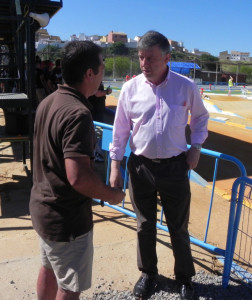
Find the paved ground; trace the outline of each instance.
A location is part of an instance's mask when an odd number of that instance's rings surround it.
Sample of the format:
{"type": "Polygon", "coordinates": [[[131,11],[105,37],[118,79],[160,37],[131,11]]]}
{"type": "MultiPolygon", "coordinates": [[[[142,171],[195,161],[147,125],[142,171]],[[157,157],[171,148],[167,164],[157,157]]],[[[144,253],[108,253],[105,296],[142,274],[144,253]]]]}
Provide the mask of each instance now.
{"type": "MultiPolygon", "coordinates": [[[[39,254],[36,234],[32,228],[28,209],[30,186],[30,181],[23,169],[21,157],[20,145],[3,143],[0,146],[0,186],[1,206],[0,229],[0,300],[24,299],[31,300],[36,300],[36,279],[39,266],[39,254]]],[[[139,275],[136,269],[136,243],[135,220],[110,209],[95,204],[93,208],[95,225],[94,236],[95,253],[93,277],[93,287],[84,294],[91,295],[95,290],[108,288],[109,284],[112,289],[124,290],[132,288],[139,275]]],[[[222,123],[215,121],[209,121],[209,137],[204,147],[229,154],[239,158],[247,168],[248,175],[252,177],[252,163],[251,159],[252,139],[252,131],[235,125],[222,123]]],[[[239,176],[235,168],[224,165],[218,177],[217,185],[221,192],[216,195],[213,207],[212,218],[209,229],[208,242],[219,247],[224,248],[229,204],[228,197],[224,198],[218,194],[230,194],[230,189],[235,178],[239,176]]],[[[210,197],[210,189],[202,187],[192,183],[192,204],[190,224],[190,233],[196,237],[203,239],[210,197]]],[[[158,237],[159,273],[171,279],[173,275],[173,259],[168,234],[159,230],[158,237]]],[[[215,256],[196,246],[192,245],[194,259],[196,268],[210,272],[216,267],[215,256]]],[[[211,183],[212,166],[202,156],[200,165],[197,171],[211,183]]],[[[109,97],[107,102],[111,108],[118,102],[114,97],[109,97]]],[[[242,119],[245,125],[252,123],[251,114],[242,119]]],[[[227,116],[234,124],[240,124],[241,118],[227,116]]],[[[228,111],[230,101],[223,102],[222,110],[228,111]]],[[[239,105],[236,105],[236,113],[243,113],[239,105]]],[[[222,117],[225,115],[211,113],[211,117],[222,117]]],[[[4,119],[0,113],[0,126],[3,125],[4,119]]],[[[209,99],[215,103],[220,104],[221,100],[209,99]]],[[[101,167],[97,165],[97,170],[101,173],[101,167]]],[[[130,202],[127,197],[126,206],[130,202]]],[[[249,105],[248,111],[252,112],[249,105]]]]}

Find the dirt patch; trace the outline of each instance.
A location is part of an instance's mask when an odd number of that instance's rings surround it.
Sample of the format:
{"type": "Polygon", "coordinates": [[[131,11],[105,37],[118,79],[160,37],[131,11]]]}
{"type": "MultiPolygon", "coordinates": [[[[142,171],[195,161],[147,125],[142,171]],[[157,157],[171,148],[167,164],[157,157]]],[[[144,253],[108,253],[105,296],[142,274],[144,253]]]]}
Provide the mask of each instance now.
{"type": "MultiPolygon", "coordinates": [[[[132,290],[135,283],[139,276],[139,272],[136,266],[136,224],[135,220],[109,208],[94,204],[93,208],[94,222],[94,256],[93,279],[92,288],[82,294],[90,297],[95,291],[99,285],[99,291],[110,288],[120,290],[132,290]]],[[[2,218],[0,222],[1,233],[0,238],[0,299],[6,300],[21,299],[34,300],[36,296],[36,280],[40,264],[38,243],[36,234],[32,228],[29,215],[19,216],[17,208],[15,211],[16,217],[2,218]]],[[[190,227],[190,233],[195,237],[202,238],[204,234],[199,232],[203,223],[205,224],[207,216],[206,215],[210,190],[196,188],[198,197],[193,197],[190,227]]],[[[158,230],[158,236],[157,251],[159,259],[158,265],[159,273],[168,278],[173,279],[173,256],[170,241],[169,234],[161,230],[158,230]]],[[[194,258],[195,266],[197,270],[203,269],[208,272],[212,272],[214,268],[215,256],[192,244],[192,253],[194,258]]],[[[223,218],[221,218],[209,232],[209,238],[208,242],[217,245],[222,246],[225,241],[222,237],[226,234],[215,234],[217,228],[224,228],[223,218]]],[[[218,207],[219,214],[223,214],[229,202],[220,200],[221,204],[218,207]]],[[[11,203],[14,207],[20,199],[17,195],[22,193],[22,190],[16,190],[16,197],[12,196],[11,203]]],[[[129,201],[127,196],[125,205],[129,208],[129,201]]],[[[28,205],[28,196],[23,204],[28,205]]],[[[215,224],[215,217],[213,221],[215,224]]]]}
{"type": "MultiPolygon", "coordinates": [[[[252,100],[248,100],[244,98],[237,96],[222,96],[218,95],[208,94],[207,96],[211,102],[212,101],[220,110],[228,112],[231,112],[247,120],[248,124],[252,124],[252,100]]],[[[238,124],[239,120],[237,120],[238,124]]]]}
{"type": "Polygon", "coordinates": [[[229,102],[227,101],[232,102],[248,101],[249,100],[245,100],[243,97],[237,96],[220,95],[208,94],[208,97],[212,100],[222,101],[229,102]]]}

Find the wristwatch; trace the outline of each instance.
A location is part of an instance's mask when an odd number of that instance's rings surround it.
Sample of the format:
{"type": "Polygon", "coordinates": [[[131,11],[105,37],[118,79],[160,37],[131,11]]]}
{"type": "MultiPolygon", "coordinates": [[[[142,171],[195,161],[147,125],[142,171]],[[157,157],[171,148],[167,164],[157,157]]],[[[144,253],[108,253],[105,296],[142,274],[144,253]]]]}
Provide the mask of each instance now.
{"type": "Polygon", "coordinates": [[[192,147],[196,148],[197,150],[201,150],[202,146],[203,145],[199,144],[195,143],[197,144],[192,144],[192,147]]]}

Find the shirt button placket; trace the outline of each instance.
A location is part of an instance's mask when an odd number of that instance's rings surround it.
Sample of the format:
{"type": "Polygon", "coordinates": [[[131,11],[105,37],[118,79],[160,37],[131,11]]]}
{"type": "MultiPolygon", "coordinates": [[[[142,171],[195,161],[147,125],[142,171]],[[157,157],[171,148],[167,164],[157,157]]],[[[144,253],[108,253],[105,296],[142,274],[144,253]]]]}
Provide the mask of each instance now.
{"type": "Polygon", "coordinates": [[[157,158],[161,157],[161,153],[162,137],[162,126],[161,109],[161,99],[159,95],[159,91],[157,88],[156,99],[156,134],[157,152],[157,158]]]}

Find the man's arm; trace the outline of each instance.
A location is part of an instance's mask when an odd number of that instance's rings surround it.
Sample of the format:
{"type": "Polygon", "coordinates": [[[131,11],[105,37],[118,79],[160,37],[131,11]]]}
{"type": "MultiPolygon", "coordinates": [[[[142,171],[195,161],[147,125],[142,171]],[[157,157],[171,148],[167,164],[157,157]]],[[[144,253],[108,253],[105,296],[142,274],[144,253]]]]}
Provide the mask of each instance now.
{"type": "Polygon", "coordinates": [[[191,99],[191,110],[190,108],[191,116],[190,122],[191,134],[191,147],[187,153],[187,161],[189,169],[193,169],[197,167],[199,161],[201,145],[203,144],[208,135],[208,131],[207,129],[209,114],[205,107],[198,90],[198,88],[195,84],[191,99]]]}
{"type": "Polygon", "coordinates": [[[120,190],[123,186],[123,182],[120,170],[120,165],[121,161],[117,160],[112,160],[111,163],[111,164],[110,183],[111,187],[119,188],[120,190]]]}
{"type": "Polygon", "coordinates": [[[99,98],[99,97],[103,97],[112,93],[112,89],[110,88],[105,89],[107,90],[98,90],[95,94],[95,96],[99,98]]]}
{"type": "Polygon", "coordinates": [[[95,198],[108,202],[113,205],[120,203],[124,199],[125,195],[120,189],[112,188],[104,184],[100,178],[96,174],[92,168],[90,158],[87,156],[83,157],[79,157],[67,158],[65,160],[65,166],[66,170],[67,178],[72,187],[77,191],[82,194],[88,197],[95,198]]]}
{"type": "Polygon", "coordinates": [[[192,145],[188,151],[187,152],[187,163],[190,170],[196,168],[198,164],[200,156],[200,149],[197,149],[199,148],[192,145]]]}
{"type": "Polygon", "coordinates": [[[126,92],[124,86],[121,91],[116,111],[113,130],[113,140],[109,147],[110,153],[111,163],[110,186],[118,188],[122,188],[123,182],[120,170],[120,164],[123,158],[125,150],[130,134],[131,125],[131,121],[129,115],[129,109],[127,106],[128,93],[126,92]]]}

